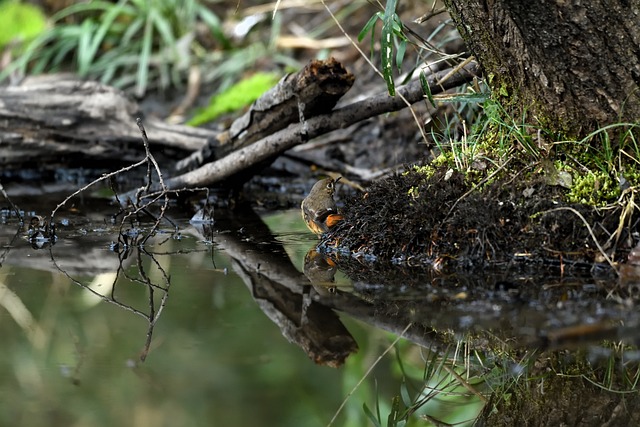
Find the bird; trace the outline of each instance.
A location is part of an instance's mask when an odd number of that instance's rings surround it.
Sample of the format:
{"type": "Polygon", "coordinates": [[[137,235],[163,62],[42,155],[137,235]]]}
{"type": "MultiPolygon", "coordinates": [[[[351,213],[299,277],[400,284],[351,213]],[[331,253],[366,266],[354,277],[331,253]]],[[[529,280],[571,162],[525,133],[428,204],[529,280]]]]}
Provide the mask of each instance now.
{"type": "Polygon", "coordinates": [[[335,201],[333,197],[336,183],[340,180],[340,176],[336,179],[326,178],[316,182],[307,196],[301,203],[301,212],[305,223],[311,232],[318,235],[328,231],[338,223],[343,220],[343,216],[339,213],[335,201]]]}

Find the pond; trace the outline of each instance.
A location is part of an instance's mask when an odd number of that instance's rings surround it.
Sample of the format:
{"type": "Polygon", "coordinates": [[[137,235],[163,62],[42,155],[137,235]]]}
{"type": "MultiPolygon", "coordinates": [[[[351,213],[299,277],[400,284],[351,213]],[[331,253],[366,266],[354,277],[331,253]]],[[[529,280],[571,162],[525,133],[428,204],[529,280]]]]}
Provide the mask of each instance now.
{"type": "MultiPolygon", "coordinates": [[[[519,425],[518,416],[577,425],[601,425],[606,419],[630,423],[637,419],[638,344],[638,316],[632,282],[623,284],[608,274],[560,275],[550,270],[533,272],[517,269],[446,277],[435,272],[384,266],[396,280],[384,284],[384,274],[365,260],[350,260],[346,274],[337,269],[342,263],[312,251],[319,240],[308,232],[297,210],[256,214],[251,208],[216,213],[215,223],[190,221],[190,215],[170,207],[158,233],[147,235],[153,224],[148,218],[111,222],[116,207],[87,197],[57,215],[56,244],[29,232],[7,208],[0,222],[0,326],[3,338],[0,396],[0,425],[157,426],[163,425],[270,426],[469,425],[481,414],[493,426],[497,415],[501,425],[519,425]],[[578,401],[593,408],[580,415],[564,410],[578,401]],[[541,409],[528,408],[525,401],[534,401],[541,409]]],[[[27,218],[49,214],[56,203],[17,199],[27,218]]]]}

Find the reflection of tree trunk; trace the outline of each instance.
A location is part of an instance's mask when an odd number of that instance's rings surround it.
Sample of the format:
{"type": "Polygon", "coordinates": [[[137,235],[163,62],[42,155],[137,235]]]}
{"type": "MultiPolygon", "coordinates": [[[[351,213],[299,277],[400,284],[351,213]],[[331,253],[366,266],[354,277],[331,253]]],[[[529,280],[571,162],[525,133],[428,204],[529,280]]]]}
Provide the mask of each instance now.
{"type": "Polygon", "coordinates": [[[639,3],[617,0],[606,2],[535,1],[525,0],[499,1],[469,0],[444,0],[467,44],[484,68],[485,74],[493,77],[492,85],[496,94],[509,96],[516,115],[524,110],[547,126],[560,130],[577,130],[622,121],[636,122],[640,114],[640,27],[638,23],[639,3]]]}

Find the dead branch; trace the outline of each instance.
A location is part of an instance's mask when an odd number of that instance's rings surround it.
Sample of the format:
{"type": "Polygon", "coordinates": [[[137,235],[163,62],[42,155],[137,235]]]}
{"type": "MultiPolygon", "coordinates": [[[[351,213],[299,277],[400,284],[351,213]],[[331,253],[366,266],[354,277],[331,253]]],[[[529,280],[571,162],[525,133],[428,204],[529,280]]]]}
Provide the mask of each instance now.
{"type": "MultiPolygon", "coordinates": [[[[274,238],[270,230],[251,209],[243,209],[240,215],[231,217],[232,224],[230,232],[223,235],[206,231],[209,226],[195,227],[201,229],[201,236],[211,235],[216,244],[228,254],[232,261],[232,268],[245,283],[259,307],[281,330],[283,335],[291,342],[301,347],[315,363],[335,367],[342,365],[347,357],[358,349],[357,344],[334,311],[310,298],[309,290],[311,284],[305,275],[297,270],[281,243],[274,238]],[[249,222],[253,226],[240,233],[235,232],[249,222]]],[[[351,300],[355,305],[364,304],[348,293],[344,298],[351,300]]]]}
{"type": "MultiPolygon", "coordinates": [[[[412,104],[424,100],[424,94],[420,81],[416,80],[396,91],[406,100],[399,96],[391,97],[386,93],[339,108],[329,113],[310,118],[302,123],[297,123],[264,138],[225,157],[194,170],[166,181],[166,185],[171,189],[198,186],[210,186],[225,180],[240,172],[274,157],[293,147],[310,139],[331,131],[349,126],[355,123],[378,115],[403,109],[407,106],[405,100],[412,104]]],[[[437,94],[470,81],[479,73],[479,65],[475,62],[471,62],[453,74],[451,68],[429,76],[427,80],[432,94],[437,94]]]]}

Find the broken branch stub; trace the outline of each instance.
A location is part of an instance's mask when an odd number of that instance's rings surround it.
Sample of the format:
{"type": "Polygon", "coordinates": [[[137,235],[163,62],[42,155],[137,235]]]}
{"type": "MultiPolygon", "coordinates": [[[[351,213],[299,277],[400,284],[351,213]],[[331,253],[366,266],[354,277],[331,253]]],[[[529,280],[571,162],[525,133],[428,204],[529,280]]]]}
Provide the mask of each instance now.
{"type": "Polygon", "coordinates": [[[234,121],[228,130],[218,135],[203,147],[178,163],[175,168],[180,171],[193,169],[213,160],[219,159],[287,127],[293,123],[303,122],[307,118],[330,112],[339,100],[352,87],[355,77],[333,58],[326,60],[313,60],[297,73],[286,75],[272,88],[255,101],[246,113],[234,121]]]}

